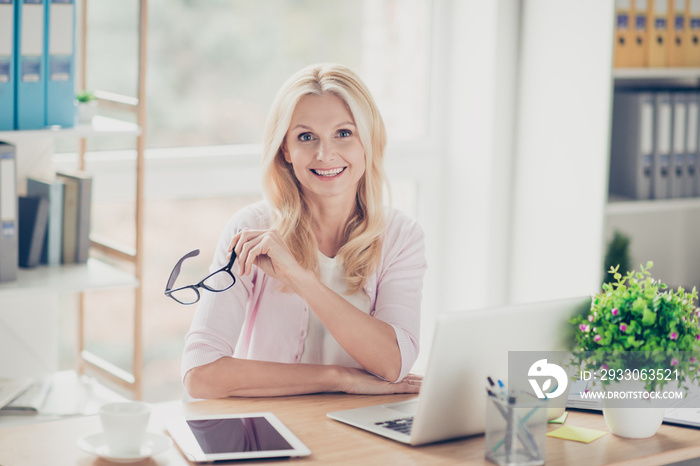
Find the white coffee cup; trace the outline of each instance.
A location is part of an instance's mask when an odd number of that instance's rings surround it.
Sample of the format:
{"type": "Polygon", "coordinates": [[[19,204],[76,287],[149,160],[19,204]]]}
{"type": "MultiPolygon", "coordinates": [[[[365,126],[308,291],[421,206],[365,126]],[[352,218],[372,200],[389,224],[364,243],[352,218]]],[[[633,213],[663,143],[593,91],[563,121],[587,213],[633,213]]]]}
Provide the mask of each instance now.
{"type": "Polygon", "coordinates": [[[140,453],[141,447],[146,439],[147,428],[151,409],[147,403],[134,401],[108,403],[101,406],[99,413],[107,445],[111,455],[136,455],[140,453]]]}

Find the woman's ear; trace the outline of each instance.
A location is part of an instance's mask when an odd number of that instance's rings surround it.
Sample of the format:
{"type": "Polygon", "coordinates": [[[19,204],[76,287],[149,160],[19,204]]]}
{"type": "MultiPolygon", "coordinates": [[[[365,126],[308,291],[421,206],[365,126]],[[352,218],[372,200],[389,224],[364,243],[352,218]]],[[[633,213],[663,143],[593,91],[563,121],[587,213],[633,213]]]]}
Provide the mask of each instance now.
{"type": "Polygon", "coordinates": [[[288,150],[286,146],[286,138],[284,139],[280,147],[280,149],[282,152],[287,163],[291,164],[291,158],[288,150]]]}

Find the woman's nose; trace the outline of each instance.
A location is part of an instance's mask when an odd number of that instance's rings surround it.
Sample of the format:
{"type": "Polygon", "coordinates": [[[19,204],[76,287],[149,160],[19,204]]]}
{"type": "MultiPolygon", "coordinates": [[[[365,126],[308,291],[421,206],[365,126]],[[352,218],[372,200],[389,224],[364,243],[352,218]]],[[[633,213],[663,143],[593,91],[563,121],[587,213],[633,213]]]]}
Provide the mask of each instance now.
{"type": "Polygon", "coordinates": [[[318,161],[326,162],[331,161],[334,157],[334,149],[332,146],[331,142],[327,141],[321,140],[318,146],[316,157],[318,161]]]}

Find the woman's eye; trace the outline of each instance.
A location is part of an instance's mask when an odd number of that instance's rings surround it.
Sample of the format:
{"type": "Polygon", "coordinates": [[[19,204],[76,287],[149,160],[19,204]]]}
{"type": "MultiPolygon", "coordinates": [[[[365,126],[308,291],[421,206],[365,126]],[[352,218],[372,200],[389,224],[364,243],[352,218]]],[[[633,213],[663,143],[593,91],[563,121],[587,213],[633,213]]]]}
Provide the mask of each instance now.
{"type": "Polygon", "coordinates": [[[338,137],[344,138],[349,137],[353,134],[348,130],[340,130],[338,133],[338,137]]]}
{"type": "Polygon", "coordinates": [[[298,140],[303,142],[307,142],[313,140],[313,136],[311,134],[307,133],[303,133],[298,136],[298,140]]]}

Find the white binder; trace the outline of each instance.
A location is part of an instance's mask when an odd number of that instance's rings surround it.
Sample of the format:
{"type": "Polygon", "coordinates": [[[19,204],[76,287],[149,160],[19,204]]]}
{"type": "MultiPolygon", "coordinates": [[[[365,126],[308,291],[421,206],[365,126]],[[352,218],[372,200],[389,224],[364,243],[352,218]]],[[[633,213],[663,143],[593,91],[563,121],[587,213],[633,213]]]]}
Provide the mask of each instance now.
{"type": "MultiPolygon", "coordinates": [[[[71,190],[75,189],[75,224],[68,226],[64,224],[64,243],[64,249],[66,245],[66,232],[70,232],[74,237],[70,239],[73,256],[72,260],[67,260],[66,255],[69,251],[64,250],[63,258],[64,263],[76,262],[77,263],[86,263],[89,257],[90,241],[91,210],[92,188],[92,178],[89,173],[82,171],[74,171],[70,172],[57,172],[57,178],[65,183],[65,190],[64,209],[68,201],[68,197],[71,190]]],[[[66,212],[64,212],[64,223],[66,220],[66,212]]]]}
{"type": "Polygon", "coordinates": [[[655,137],[653,164],[652,189],[652,197],[655,199],[665,199],[669,197],[670,193],[671,146],[673,126],[673,112],[671,100],[671,94],[667,92],[658,92],[656,95],[656,103],[654,123],[655,127],[654,133],[655,137]]]}
{"type": "Polygon", "coordinates": [[[18,228],[17,224],[18,204],[16,178],[16,156],[15,147],[11,144],[0,142],[0,282],[12,281],[17,279],[18,257],[18,228]]]}
{"type": "Polygon", "coordinates": [[[700,118],[700,94],[691,91],[687,96],[687,124],[686,141],[685,180],[683,184],[683,188],[682,197],[700,196],[698,177],[698,152],[699,146],[698,142],[700,118]]]}
{"type": "Polygon", "coordinates": [[[651,188],[654,141],[654,119],[655,107],[654,94],[649,92],[631,91],[619,91],[614,94],[609,190],[611,194],[633,199],[650,199],[652,194],[651,188]]]}
{"type": "Polygon", "coordinates": [[[687,92],[676,92],[672,94],[673,117],[672,142],[670,162],[669,185],[669,197],[674,198],[678,198],[682,197],[684,190],[684,185],[687,181],[685,162],[686,162],[687,118],[687,92]]]}

